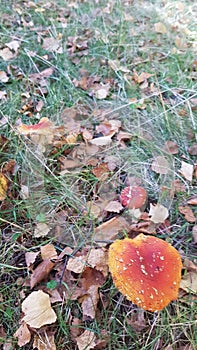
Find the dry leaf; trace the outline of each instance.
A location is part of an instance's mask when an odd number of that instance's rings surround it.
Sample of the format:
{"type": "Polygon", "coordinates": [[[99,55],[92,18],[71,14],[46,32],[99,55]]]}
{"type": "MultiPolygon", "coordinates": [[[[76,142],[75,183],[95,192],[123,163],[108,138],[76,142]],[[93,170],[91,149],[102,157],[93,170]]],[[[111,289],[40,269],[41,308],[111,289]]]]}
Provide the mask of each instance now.
{"type": "Polygon", "coordinates": [[[146,73],[148,72],[142,72],[139,76],[136,70],[134,70],[133,76],[133,80],[137,83],[139,84],[144,83],[148,84],[147,83],[147,79],[148,79],[155,74],[146,73]]]}
{"type": "Polygon", "coordinates": [[[158,203],[159,204],[153,205],[150,202],[150,207],[149,216],[151,216],[150,219],[153,222],[157,224],[158,223],[163,223],[167,218],[169,214],[168,209],[162,205],[158,203]]]}
{"type": "Polygon", "coordinates": [[[95,348],[96,344],[96,337],[93,331],[85,330],[80,336],[76,338],[77,345],[79,350],[90,350],[95,348]]]}
{"type": "Polygon", "coordinates": [[[180,284],[180,288],[189,293],[197,294],[197,272],[195,271],[189,271],[191,272],[187,272],[187,273],[182,279],[180,284]]]}
{"type": "Polygon", "coordinates": [[[31,334],[25,322],[22,323],[22,324],[17,330],[14,334],[14,337],[17,338],[18,338],[18,343],[19,347],[21,347],[30,342],[31,338],[31,334]]]}
{"type": "Polygon", "coordinates": [[[0,201],[3,201],[6,197],[6,193],[8,189],[8,182],[7,178],[2,174],[4,173],[0,173],[0,201]]]}
{"type": "Polygon", "coordinates": [[[40,291],[35,291],[30,294],[22,303],[22,310],[25,315],[23,319],[30,327],[35,328],[39,328],[43,326],[44,325],[51,324],[55,322],[57,317],[54,311],[51,307],[49,296],[49,295],[39,290],[40,291]]]}
{"type": "Polygon", "coordinates": [[[159,156],[155,157],[151,165],[151,169],[155,172],[161,174],[167,174],[169,172],[170,168],[170,166],[166,158],[162,156],[159,156]]]}
{"type": "Polygon", "coordinates": [[[194,166],[191,164],[187,163],[183,161],[181,163],[181,167],[180,171],[181,173],[184,177],[186,179],[189,181],[192,181],[194,169],[194,166]]]}
{"type": "Polygon", "coordinates": [[[110,88],[110,84],[102,84],[102,85],[98,87],[100,88],[94,89],[94,91],[95,97],[100,100],[103,99],[105,99],[109,94],[110,88]]]}
{"type": "Polygon", "coordinates": [[[46,332],[45,332],[41,334],[34,334],[34,339],[33,346],[34,350],[35,348],[39,350],[56,350],[56,347],[54,339],[54,335],[46,332]]]}
{"type": "Polygon", "coordinates": [[[57,252],[54,246],[52,245],[54,244],[47,244],[43,246],[41,246],[40,250],[41,248],[41,256],[43,260],[48,259],[57,259],[58,255],[57,256],[57,252]]]}
{"type": "Polygon", "coordinates": [[[193,145],[189,147],[188,151],[190,155],[195,156],[197,156],[197,144],[193,144],[193,145]]]}
{"type": "Polygon", "coordinates": [[[15,52],[17,52],[21,44],[21,42],[16,40],[14,40],[10,42],[5,44],[9,49],[15,52]]]}
{"type": "MultiPolygon", "coordinates": [[[[2,90],[4,91],[0,91],[0,100],[6,100],[7,94],[6,90],[2,90]]],[[[3,117],[0,121],[0,124],[4,123],[2,121],[3,117]]],[[[7,123],[6,119],[5,121],[5,125],[7,123]]]]}
{"type": "Polygon", "coordinates": [[[94,234],[95,232],[94,239],[96,241],[103,241],[103,244],[106,245],[108,244],[108,241],[115,239],[119,232],[120,233],[122,231],[129,231],[129,223],[122,217],[115,217],[103,223],[95,229],[94,234]]]}
{"type": "Polygon", "coordinates": [[[31,289],[37,284],[43,280],[45,278],[46,278],[54,266],[55,265],[50,259],[46,259],[40,263],[33,272],[30,278],[30,285],[31,289]]]}
{"type": "Polygon", "coordinates": [[[176,142],[168,140],[169,141],[166,141],[164,145],[163,150],[170,154],[175,154],[179,153],[179,148],[176,142]]]}
{"type": "Polygon", "coordinates": [[[112,141],[112,135],[107,135],[109,136],[106,136],[95,138],[89,141],[89,143],[91,143],[93,145],[100,146],[104,146],[109,145],[112,141]]]}
{"type": "Polygon", "coordinates": [[[8,61],[15,58],[17,55],[17,53],[15,52],[13,53],[8,47],[4,47],[6,48],[0,49],[0,58],[1,56],[4,61],[8,61]]]}
{"type": "Polygon", "coordinates": [[[82,320],[76,317],[73,317],[72,322],[70,328],[70,332],[71,338],[74,342],[76,338],[77,337],[81,334],[82,330],[82,320]]]}
{"type": "Polygon", "coordinates": [[[36,258],[39,254],[39,252],[26,252],[25,254],[25,258],[26,264],[28,268],[32,265],[33,265],[36,259],[36,258]]]}
{"type": "Polygon", "coordinates": [[[192,231],[192,232],[194,243],[197,243],[197,225],[194,225],[192,231]]]}
{"type": "Polygon", "coordinates": [[[155,32],[163,34],[167,33],[167,29],[165,25],[161,22],[156,23],[154,24],[155,32]]]}
{"type": "Polygon", "coordinates": [[[34,232],[34,237],[38,238],[39,237],[43,237],[45,236],[50,232],[51,228],[45,223],[39,222],[38,224],[37,222],[34,232]]]}
{"type": "Polygon", "coordinates": [[[196,219],[192,210],[189,206],[179,206],[178,208],[180,213],[184,215],[186,221],[187,220],[189,222],[195,222],[196,220],[196,219]]]}
{"type": "Polygon", "coordinates": [[[5,83],[9,81],[9,77],[8,77],[6,72],[2,71],[0,71],[0,82],[5,83]]]}
{"type": "Polygon", "coordinates": [[[120,202],[116,201],[110,201],[105,208],[106,211],[111,212],[119,213],[123,208],[123,207],[120,202]]]}
{"type": "Polygon", "coordinates": [[[88,318],[94,319],[96,315],[96,311],[98,302],[99,300],[98,285],[94,285],[93,283],[88,289],[86,293],[83,297],[79,299],[79,304],[80,302],[83,312],[83,320],[90,319],[88,318]]]}
{"type": "Polygon", "coordinates": [[[187,204],[192,205],[197,205],[197,195],[196,195],[191,198],[187,200],[187,204]]]}
{"type": "Polygon", "coordinates": [[[59,40],[52,37],[48,37],[43,39],[43,46],[42,44],[43,49],[44,49],[50,52],[63,53],[63,48],[62,50],[61,44],[59,40]]]}
{"type": "Polygon", "coordinates": [[[92,169],[92,172],[95,176],[97,178],[100,180],[104,181],[108,178],[109,174],[108,164],[106,163],[102,163],[92,169]]]}

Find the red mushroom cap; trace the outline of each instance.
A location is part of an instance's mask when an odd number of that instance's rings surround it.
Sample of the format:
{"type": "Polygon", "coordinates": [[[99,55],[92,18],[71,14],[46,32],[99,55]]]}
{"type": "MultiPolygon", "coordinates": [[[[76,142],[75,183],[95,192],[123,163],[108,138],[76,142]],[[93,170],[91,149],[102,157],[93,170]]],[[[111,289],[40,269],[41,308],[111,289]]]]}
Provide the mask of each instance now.
{"type": "Polygon", "coordinates": [[[181,276],[182,263],[180,255],[176,249],[166,242],[153,236],[145,236],[144,234],[140,234],[133,239],[126,238],[122,240],[117,240],[110,246],[109,253],[109,268],[115,285],[119,291],[135,304],[142,308],[153,312],[158,311],[164,308],[173,300],[177,299],[181,276]]]}
{"type": "Polygon", "coordinates": [[[143,187],[135,186],[128,186],[123,189],[120,195],[120,200],[122,205],[130,208],[131,209],[135,208],[136,209],[141,208],[146,202],[147,197],[147,193],[145,189],[143,187]]]}

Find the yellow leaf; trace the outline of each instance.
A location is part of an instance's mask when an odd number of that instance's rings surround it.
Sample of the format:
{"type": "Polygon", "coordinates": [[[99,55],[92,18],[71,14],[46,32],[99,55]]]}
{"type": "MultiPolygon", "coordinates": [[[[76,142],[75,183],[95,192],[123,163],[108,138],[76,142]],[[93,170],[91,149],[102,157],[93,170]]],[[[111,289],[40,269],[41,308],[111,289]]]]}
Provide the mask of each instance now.
{"type": "Polygon", "coordinates": [[[2,201],[6,198],[6,194],[8,187],[8,181],[6,177],[1,173],[0,174],[0,200],[2,201]]]}
{"type": "Polygon", "coordinates": [[[167,32],[166,26],[161,22],[156,23],[154,24],[155,32],[162,34],[168,33],[167,32]]]}

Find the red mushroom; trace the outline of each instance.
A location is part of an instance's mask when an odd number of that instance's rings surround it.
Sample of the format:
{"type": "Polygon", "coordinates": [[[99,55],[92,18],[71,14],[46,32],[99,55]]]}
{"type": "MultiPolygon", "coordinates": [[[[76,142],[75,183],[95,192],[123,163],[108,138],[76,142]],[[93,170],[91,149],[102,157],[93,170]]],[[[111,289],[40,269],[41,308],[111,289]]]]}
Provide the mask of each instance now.
{"type": "Polygon", "coordinates": [[[136,209],[143,207],[146,202],[147,197],[147,193],[145,189],[143,187],[135,186],[128,186],[123,189],[120,195],[120,200],[122,205],[131,209],[135,208],[136,209]]]}
{"type": "Polygon", "coordinates": [[[182,263],[181,258],[177,250],[168,243],[160,239],[153,236],[145,236],[144,234],[140,234],[133,239],[126,238],[122,240],[117,240],[110,246],[109,253],[109,268],[115,285],[119,291],[135,304],[142,308],[153,312],[158,311],[164,308],[173,300],[177,299],[181,276],[182,263]]]}

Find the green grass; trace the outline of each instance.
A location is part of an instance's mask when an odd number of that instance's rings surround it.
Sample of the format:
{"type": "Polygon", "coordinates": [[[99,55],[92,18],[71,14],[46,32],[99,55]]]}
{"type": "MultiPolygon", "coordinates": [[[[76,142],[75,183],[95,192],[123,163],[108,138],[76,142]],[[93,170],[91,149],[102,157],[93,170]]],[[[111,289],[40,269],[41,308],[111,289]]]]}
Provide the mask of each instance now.
{"type": "MultiPolygon", "coordinates": [[[[196,182],[189,183],[179,172],[182,160],[194,165],[197,159],[188,152],[188,148],[196,142],[195,135],[197,128],[196,108],[192,106],[191,98],[196,98],[195,34],[195,6],[193,2],[183,0],[184,10],[179,2],[161,1],[134,2],[114,0],[107,5],[106,1],[57,1],[35,2],[35,8],[26,2],[19,1],[11,6],[3,2],[0,6],[1,17],[0,26],[2,45],[16,39],[22,41],[17,56],[12,61],[4,61],[0,56],[0,70],[9,72],[9,82],[0,84],[0,90],[6,90],[7,100],[0,100],[0,116],[6,120],[6,125],[0,127],[0,134],[7,138],[7,145],[0,144],[0,169],[11,159],[15,159],[17,167],[13,174],[9,174],[10,186],[7,198],[2,202],[0,210],[0,250],[1,254],[0,275],[0,343],[10,342],[10,349],[19,349],[13,335],[19,326],[22,300],[31,290],[22,284],[28,274],[25,262],[25,251],[37,251],[43,245],[51,241],[59,250],[67,246],[80,249],[93,244],[94,228],[102,222],[87,211],[87,203],[96,195],[103,195],[103,184],[91,172],[92,166],[83,166],[61,176],[59,158],[75,147],[64,145],[54,153],[49,149],[47,159],[35,155],[35,149],[31,142],[16,133],[15,126],[20,117],[24,124],[36,124],[40,117],[47,117],[57,125],[68,122],[63,112],[66,107],[76,107],[81,125],[91,130],[101,123],[100,110],[104,113],[106,119],[119,119],[122,123],[122,129],[132,134],[131,140],[126,142],[126,147],[121,147],[114,139],[111,145],[103,148],[98,155],[101,162],[108,154],[116,157],[117,167],[105,182],[118,195],[125,184],[123,179],[136,176],[147,190],[150,202],[159,202],[170,209],[171,237],[160,231],[160,237],[171,242],[184,256],[196,263],[196,252],[192,236],[192,225],[178,212],[178,206],[185,204],[187,199],[196,193],[196,182]],[[113,79],[109,96],[103,100],[98,100],[73,84],[74,79],[80,80],[84,69],[89,77],[99,76],[104,83],[106,79],[113,79]],[[171,172],[167,175],[156,174],[151,169],[152,158],[163,154],[170,163],[171,172]],[[32,189],[39,176],[45,185],[28,200],[23,199],[20,194],[22,180],[26,181],[32,189]],[[29,75],[51,67],[55,70],[47,80],[44,92],[38,83],[29,82],[29,75]],[[42,219],[53,228],[51,236],[37,239],[33,235],[35,223],[42,219]],[[45,51],[42,46],[44,37],[60,38],[63,54],[45,51]],[[186,192],[180,192],[173,198],[169,198],[169,192],[162,193],[161,187],[170,187],[173,179],[179,179],[186,185],[186,192]],[[138,74],[145,71],[154,75],[148,80],[150,88],[142,90],[131,78],[134,68],[138,74]],[[30,100],[23,94],[28,92],[35,107],[39,101],[45,102],[39,117],[33,107],[32,116],[18,111],[30,100]],[[69,38],[73,36],[79,45],[87,41],[88,50],[84,55],[77,49],[71,57],[68,51],[69,38]],[[176,141],[180,153],[168,156],[162,148],[167,140],[176,141]],[[60,235],[56,237],[55,226],[56,214],[65,210],[67,217],[60,228],[60,235]],[[163,22],[168,30],[163,34],[155,32],[154,23],[163,22]],[[110,60],[119,62],[121,66],[130,70],[128,74],[122,69],[115,71],[110,67],[110,60]],[[178,36],[188,47],[176,47],[175,41],[178,36]],[[143,101],[146,109],[140,109],[136,106],[143,101]],[[1,333],[1,325],[7,335],[1,333]],[[130,101],[136,97],[136,104],[130,101]],[[62,25],[62,17],[67,24],[62,25]],[[154,84],[151,91],[150,83],[154,84]],[[185,115],[181,114],[184,108],[185,115]]],[[[100,340],[105,329],[107,336],[106,350],[128,350],[184,349],[195,350],[197,346],[196,325],[197,309],[196,300],[189,293],[156,314],[142,311],[118,293],[109,277],[100,290],[102,297],[98,305],[98,316],[92,321],[84,320],[79,327],[93,331],[100,340]],[[143,315],[142,329],[139,319],[143,315]]],[[[57,349],[76,349],[76,344],[70,334],[71,315],[83,319],[82,310],[77,301],[65,300],[63,304],[54,306],[58,316],[57,324],[50,327],[54,332],[57,349]]],[[[28,344],[23,349],[30,349],[32,345],[28,344]]]]}

